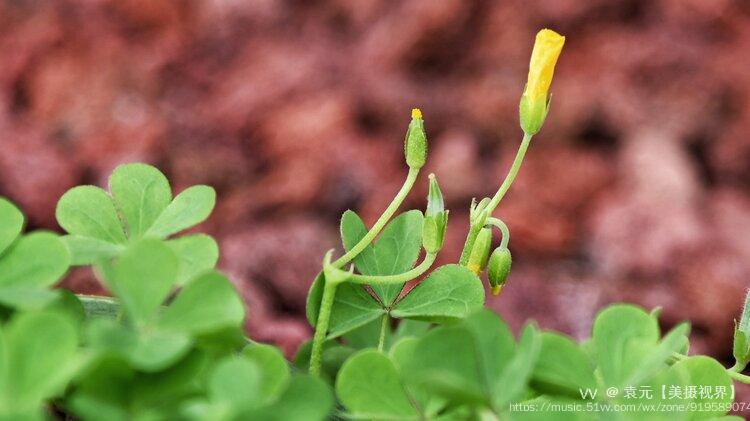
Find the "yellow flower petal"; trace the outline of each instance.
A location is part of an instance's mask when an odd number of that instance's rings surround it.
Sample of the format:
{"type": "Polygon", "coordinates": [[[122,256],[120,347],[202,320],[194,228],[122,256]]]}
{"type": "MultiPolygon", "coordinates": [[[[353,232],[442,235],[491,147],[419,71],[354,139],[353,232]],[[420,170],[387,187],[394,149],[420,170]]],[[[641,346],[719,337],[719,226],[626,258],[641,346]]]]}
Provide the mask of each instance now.
{"type": "Polygon", "coordinates": [[[527,84],[524,93],[530,101],[547,101],[548,94],[554,71],[555,66],[562,49],[565,41],[565,37],[549,29],[543,29],[537,33],[536,38],[531,57],[527,84]]]}

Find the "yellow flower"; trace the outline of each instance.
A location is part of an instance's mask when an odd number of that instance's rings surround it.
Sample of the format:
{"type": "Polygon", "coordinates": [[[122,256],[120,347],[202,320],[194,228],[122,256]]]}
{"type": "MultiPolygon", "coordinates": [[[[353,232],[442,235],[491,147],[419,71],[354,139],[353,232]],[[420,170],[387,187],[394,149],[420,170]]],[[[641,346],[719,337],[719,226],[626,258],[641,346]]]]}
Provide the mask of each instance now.
{"type": "Polygon", "coordinates": [[[566,38],[549,29],[543,29],[537,34],[531,57],[527,83],[521,101],[520,111],[521,115],[521,125],[525,132],[532,135],[539,131],[548,111],[548,104],[549,90],[554,72],[555,66],[564,44],[566,38]]]}

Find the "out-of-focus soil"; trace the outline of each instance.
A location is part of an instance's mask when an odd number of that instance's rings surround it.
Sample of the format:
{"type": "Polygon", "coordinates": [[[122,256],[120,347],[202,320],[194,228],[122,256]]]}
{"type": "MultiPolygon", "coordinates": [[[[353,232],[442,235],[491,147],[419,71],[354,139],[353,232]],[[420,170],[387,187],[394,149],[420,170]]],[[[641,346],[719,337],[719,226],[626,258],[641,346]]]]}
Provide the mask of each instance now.
{"type": "MultiPolygon", "coordinates": [[[[111,170],[120,163],[145,160],[166,171],[177,191],[197,182],[214,185],[220,198],[214,216],[200,228],[218,237],[222,250],[221,268],[228,272],[249,303],[248,331],[256,339],[278,343],[289,353],[311,333],[302,315],[306,292],[326,250],[337,245],[337,219],[346,208],[356,209],[370,223],[388,203],[405,176],[401,142],[412,106],[423,108],[430,145],[428,164],[408,206],[423,208],[427,173],[437,173],[451,211],[448,241],[440,262],[456,260],[466,229],[470,198],[491,195],[509,166],[521,137],[516,111],[535,31],[548,26],[568,36],[555,78],[551,113],[541,133],[534,139],[520,176],[496,214],[510,225],[515,268],[502,296],[487,301],[517,329],[525,319],[535,318],[542,327],[560,329],[580,338],[587,335],[594,312],[611,301],[628,300],[649,307],[662,306],[665,329],[686,318],[693,322],[693,350],[729,359],[732,327],[750,279],[750,3],[736,0],[385,1],[240,1],[102,0],[90,1],[0,0],[0,191],[26,210],[30,227],[56,229],[54,203],[66,189],[81,183],[104,185],[111,170]]],[[[79,291],[100,291],[89,271],[76,270],[65,283],[79,291]]]]}

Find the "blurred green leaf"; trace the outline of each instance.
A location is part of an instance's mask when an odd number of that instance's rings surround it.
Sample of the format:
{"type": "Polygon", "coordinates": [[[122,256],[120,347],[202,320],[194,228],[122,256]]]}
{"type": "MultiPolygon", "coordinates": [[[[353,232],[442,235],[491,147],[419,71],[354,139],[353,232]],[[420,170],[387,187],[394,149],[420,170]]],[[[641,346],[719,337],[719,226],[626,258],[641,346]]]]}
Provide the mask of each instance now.
{"type": "Polygon", "coordinates": [[[195,277],[214,268],[219,258],[219,249],[217,243],[212,237],[205,234],[194,234],[167,241],[167,244],[177,256],[179,260],[179,271],[177,277],[177,285],[183,285],[195,277]]]}
{"type": "Polygon", "coordinates": [[[101,267],[107,285],[120,301],[127,314],[137,325],[142,326],[152,323],[158,310],[173,288],[177,274],[178,262],[176,257],[169,247],[161,240],[151,239],[144,239],[130,246],[115,261],[103,263],[101,267]]]}
{"type": "Polygon", "coordinates": [[[44,399],[56,396],[62,393],[66,385],[79,366],[80,359],[76,357],[78,340],[78,333],[73,321],[61,314],[50,312],[30,312],[18,314],[4,329],[5,349],[0,355],[5,354],[4,367],[0,366],[3,379],[0,383],[0,414],[10,411],[17,412],[36,409],[41,405],[44,399]]]}
{"type": "Polygon", "coordinates": [[[254,344],[245,348],[242,353],[243,357],[254,363],[261,371],[261,379],[258,393],[260,402],[264,404],[269,404],[277,400],[283,391],[288,387],[291,377],[288,364],[283,355],[279,349],[270,345],[262,344],[254,344]]]}
{"type": "Polygon", "coordinates": [[[398,371],[389,357],[375,350],[364,350],[348,359],[341,369],[336,381],[336,392],[341,402],[352,415],[358,418],[383,419],[418,419],[419,413],[412,405],[400,379],[398,371]]]}
{"type": "Polygon", "coordinates": [[[262,378],[262,371],[256,364],[245,358],[235,357],[230,357],[219,363],[210,378],[208,387],[209,395],[214,403],[222,403],[232,408],[235,412],[253,409],[261,405],[262,398],[260,394],[262,378]]]}
{"type": "Polygon", "coordinates": [[[509,403],[518,400],[522,396],[526,389],[532,374],[539,355],[541,344],[539,333],[533,325],[527,324],[523,330],[517,347],[514,356],[508,363],[501,373],[494,381],[494,388],[493,402],[496,408],[503,408],[509,403]]]}
{"type": "Polygon", "coordinates": [[[630,305],[619,304],[611,306],[600,312],[594,323],[593,330],[593,338],[598,366],[605,384],[616,387],[625,386],[624,382],[630,378],[639,367],[643,360],[656,344],[659,338],[659,330],[656,320],[640,308],[630,305]]]}
{"type": "Polygon", "coordinates": [[[231,282],[218,272],[212,272],[203,275],[189,283],[179,293],[174,300],[163,312],[158,323],[159,327],[164,330],[189,333],[193,335],[209,333],[230,326],[240,326],[245,316],[244,305],[231,282]]]}
{"type": "Polygon", "coordinates": [[[272,421],[322,421],[327,419],[334,405],[334,400],[331,392],[327,385],[319,379],[306,375],[298,375],[293,377],[289,386],[275,403],[270,406],[241,414],[240,419],[272,421]]]}
{"type": "Polygon", "coordinates": [[[114,257],[125,249],[125,245],[112,243],[107,241],[95,238],[78,235],[67,235],[60,238],[71,253],[71,264],[76,265],[85,265],[114,257]]]}
{"type": "Polygon", "coordinates": [[[574,341],[563,335],[551,332],[543,332],[541,336],[541,345],[539,358],[533,373],[533,382],[536,389],[554,395],[563,395],[575,398],[580,398],[580,389],[595,388],[596,382],[593,363],[574,341]]]}
{"type": "Polygon", "coordinates": [[[12,203],[8,200],[0,196],[0,256],[5,250],[5,249],[13,243],[23,230],[24,222],[24,217],[21,211],[12,203]]]}
{"type": "Polygon", "coordinates": [[[0,259],[0,286],[7,286],[37,288],[47,287],[57,282],[65,273],[69,267],[70,257],[66,247],[55,234],[47,232],[35,232],[22,237],[13,244],[0,259]]]}

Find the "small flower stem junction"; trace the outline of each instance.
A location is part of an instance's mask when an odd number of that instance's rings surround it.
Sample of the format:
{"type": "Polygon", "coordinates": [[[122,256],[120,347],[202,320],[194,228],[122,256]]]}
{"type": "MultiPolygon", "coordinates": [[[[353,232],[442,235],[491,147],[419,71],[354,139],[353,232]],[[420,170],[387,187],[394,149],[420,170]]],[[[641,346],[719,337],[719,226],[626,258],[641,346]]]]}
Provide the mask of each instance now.
{"type": "MultiPolygon", "coordinates": [[[[365,236],[351,249],[331,264],[335,268],[341,268],[352,260],[370,244],[385,226],[403,202],[415,183],[419,172],[419,168],[410,168],[404,183],[392,201],[365,236]]],[[[328,330],[332,308],[337,288],[339,282],[332,282],[324,277],[324,282],[322,298],[317,318],[316,326],[310,360],[310,373],[319,377],[321,370],[323,346],[328,330]]]]}
{"type": "MultiPolygon", "coordinates": [[[[511,167],[506,177],[498,190],[495,194],[486,208],[488,214],[492,214],[506,194],[514,181],[519,171],[531,141],[533,135],[526,133],[523,137],[522,141],[511,167]]],[[[465,260],[470,253],[476,239],[476,235],[482,227],[471,227],[461,255],[462,259],[461,264],[466,264],[465,260]]],[[[503,234],[503,243],[507,248],[507,243],[506,239],[510,239],[501,226],[490,222],[490,223],[499,227],[503,234]]]]}

